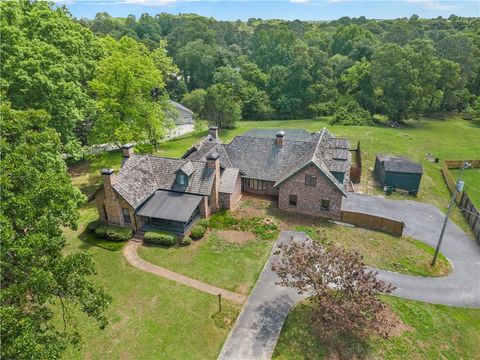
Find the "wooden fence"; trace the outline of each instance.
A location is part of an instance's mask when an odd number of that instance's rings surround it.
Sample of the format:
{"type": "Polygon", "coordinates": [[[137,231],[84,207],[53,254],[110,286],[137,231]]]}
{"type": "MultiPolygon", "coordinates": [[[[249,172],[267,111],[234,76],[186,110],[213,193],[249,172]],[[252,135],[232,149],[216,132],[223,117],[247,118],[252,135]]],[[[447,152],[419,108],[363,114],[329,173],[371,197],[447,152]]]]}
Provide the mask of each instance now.
{"type": "Polygon", "coordinates": [[[360,149],[360,141],[358,141],[357,148],[353,150],[351,150],[353,153],[354,163],[352,163],[350,170],[350,180],[354,183],[360,183],[362,170],[361,150],[360,149]]]}
{"type": "MultiPolygon", "coordinates": [[[[463,214],[471,228],[477,241],[480,241],[480,212],[471,201],[468,195],[465,191],[457,192],[455,196],[455,201],[459,206],[460,210],[463,214]]],[[[442,170],[442,173],[447,185],[451,192],[456,191],[456,181],[449,169],[457,169],[461,167],[465,161],[465,160],[445,160],[442,170]]],[[[466,160],[474,169],[480,167],[480,160],[466,160]]]]}
{"type": "Polygon", "coordinates": [[[398,237],[402,236],[404,227],[404,223],[399,221],[368,214],[353,212],[345,211],[341,210],[341,221],[346,223],[365,228],[373,230],[381,231],[398,237]]]}

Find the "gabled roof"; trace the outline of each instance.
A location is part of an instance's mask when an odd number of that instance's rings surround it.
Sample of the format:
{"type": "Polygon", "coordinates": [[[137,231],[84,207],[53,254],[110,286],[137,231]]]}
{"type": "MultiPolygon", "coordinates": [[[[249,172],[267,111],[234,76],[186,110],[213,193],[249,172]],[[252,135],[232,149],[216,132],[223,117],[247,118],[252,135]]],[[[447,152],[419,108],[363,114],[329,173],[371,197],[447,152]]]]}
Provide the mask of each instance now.
{"type": "MultiPolygon", "coordinates": [[[[313,135],[307,131],[303,129],[285,129],[285,139],[291,141],[306,141],[313,135]]],[[[275,138],[278,131],[277,129],[260,129],[254,128],[246,132],[243,136],[262,138],[276,139],[275,138]]]]}
{"type": "Polygon", "coordinates": [[[176,172],[180,171],[184,173],[185,175],[190,176],[195,170],[193,163],[189,160],[185,162],[176,172]]]}
{"type": "Polygon", "coordinates": [[[116,181],[113,187],[133,208],[137,208],[157,190],[170,190],[201,195],[210,195],[214,178],[214,171],[208,168],[205,162],[193,161],[189,161],[194,170],[186,187],[179,186],[176,182],[176,172],[188,162],[181,159],[176,159],[164,158],[146,155],[131,155],[126,161],[116,177],[116,181]]]}
{"type": "MultiPolygon", "coordinates": [[[[274,187],[278,186],[305,168],[310,165],[315,165],[345,196],[346,194],[343,184],[340,184],[330,171],[342,171],[345,169],[337,164],[335,160],[331,159],[333,154],[335,157],[336,149],[333,147],[335,143],[333,135],[325,128],[319,133],[315,134],[316,139],[315,141],[316,145],[313,151],[308,151],[297,161],[284,171],[283,175],[276,181],[274,187]],[[331,165],[335,165],[335,170],[330,169],[325,162],[328,161],[331,165]]],[[[345,162],[348,167],[349,167],[349,163],[345,162]]]]}
{"type": "Polygon", "coordinates": [[[173,106],[179,110],[182,110],[187,112],[191,114],[193,114],[193,112],[189,109],[183,105],[179,103],[172,100],[169,100],[169,103],[173,106]]]}
{"type": "Polygon", "coordinates": [[[226,152],[223,145],[219,140],[208,135],[196,143],[184,154],[182,158],[199,161],[204,161],[211,153],[217,152],[220,156],[220,164],[223,169],[233,167],[227,153],[226,152]]]}

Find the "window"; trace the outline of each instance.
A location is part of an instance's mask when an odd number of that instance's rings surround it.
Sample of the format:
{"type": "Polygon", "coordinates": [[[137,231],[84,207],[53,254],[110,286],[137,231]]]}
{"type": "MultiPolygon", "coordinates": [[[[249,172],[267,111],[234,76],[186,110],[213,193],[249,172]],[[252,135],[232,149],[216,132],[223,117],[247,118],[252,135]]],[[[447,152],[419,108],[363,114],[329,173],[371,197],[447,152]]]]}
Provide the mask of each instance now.
{"type": "Polygon", "coordinates": [[[289,195],[289,205],[292,206],[297,206],[297,195],[289,195]]]}
{"type": "Polygon", "coordinates": [[[129,209],[127,208],[122,208],[124,221],[126,224],[130,224],[131,223],[131,219],[129,209]]]}
{"type": "Polygon", "coordinates": [[[306,186],[310,186],[314,187],[316,186],[317,178],[316,176],[310,175],[306,174],[308,175],[305,175],[305,184],[306,186]]]}
{"type": "Polygon", "coordinates": [[[329,211],[330,205],[330,200],[326,199],[322,199],[321,202],[321,210],[324,210],[329,211]]]}
{"type": "Polygon", "coordinates": [[[187,186],[188,182],[188,179],[186,175],[181,173],[179,173],[178,176],[178,184],[181,186],[187,186]]]}

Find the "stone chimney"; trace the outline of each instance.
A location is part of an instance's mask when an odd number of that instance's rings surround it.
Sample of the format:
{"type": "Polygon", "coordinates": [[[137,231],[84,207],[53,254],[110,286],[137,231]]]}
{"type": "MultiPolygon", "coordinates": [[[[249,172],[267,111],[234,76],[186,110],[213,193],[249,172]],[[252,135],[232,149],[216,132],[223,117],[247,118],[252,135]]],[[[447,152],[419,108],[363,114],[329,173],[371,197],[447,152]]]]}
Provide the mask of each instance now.
{"type": "Polygon", "coordinates": [[[212,138],[217,139],[218,137],[218,127],[216,126],[210,126],[209,129],[209,133],[212,138]]]}
{"type": "Polygon", "coordinates": [[[218,152],[214,151],[206,157],[207,161],[207,168],[212,170],[215,172],[213,185],[212,186],[212,191],[210,196],[210,200],[211,212],[212,213],[216,212],[219,208],[219,197],[220,175],[220,162],[219,158],[220,156],[218,152]]]}
{"type": "Polygon", "coordinates": [[[285,133],[286,135],[285,131],[278,131],[276,134],[275,145],[280,148],[283,147],[284,143],[285,133]]]}
{"type": "Polygon", "coordinates": [[[129,143],[122,145],[122,149],[123,157],[125,158],[129,158],[134,152],[134,145],[130,143],[129,143]]]}
{"type": "Polygon", "coordinates": [[[110,199],[114,197],[113,189],[113,185],[114,185],[116,180],[115,171],[112,169],[102,169],[101,172],[103,179],[105,195],[106,199],[110,199]]]}

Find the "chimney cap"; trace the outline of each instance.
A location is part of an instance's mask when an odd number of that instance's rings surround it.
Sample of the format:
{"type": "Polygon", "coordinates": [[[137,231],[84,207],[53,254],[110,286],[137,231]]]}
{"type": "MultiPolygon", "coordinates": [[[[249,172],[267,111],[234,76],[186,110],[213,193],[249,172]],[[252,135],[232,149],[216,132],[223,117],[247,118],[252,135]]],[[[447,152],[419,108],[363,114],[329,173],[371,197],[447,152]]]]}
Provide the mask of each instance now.
{"type": "Polygon", "coordinates": [[[284,137],[286,133],[285,131],[279,131],[276,133],[276,137],[284,137]]]}
{"type": "Polygon", "coordinates": [[[206,159],[209,160],[217,160],[220,156],[220,154],[216,151],[213,152],[207,155],[206,159]]]}
{"type": "Polygon", "coordinates": [[[105,168],[101,170],[101,174],[104,175],[112,175],[115,171],[113,169],[105,168]]]}
{"type": "Polygon", "coordinates": [[[129,143],[127,143],[121,146],[123,147],[121,148],[125,149],[129,149],[135,146],[133,145],[135,144],[129,143]]]}
{"type": "Polygon", "coordinates": [[[213,126],[209,126],[209,130],[218,130],[218,126],[217,126],[211,125],[213,126]]]}

